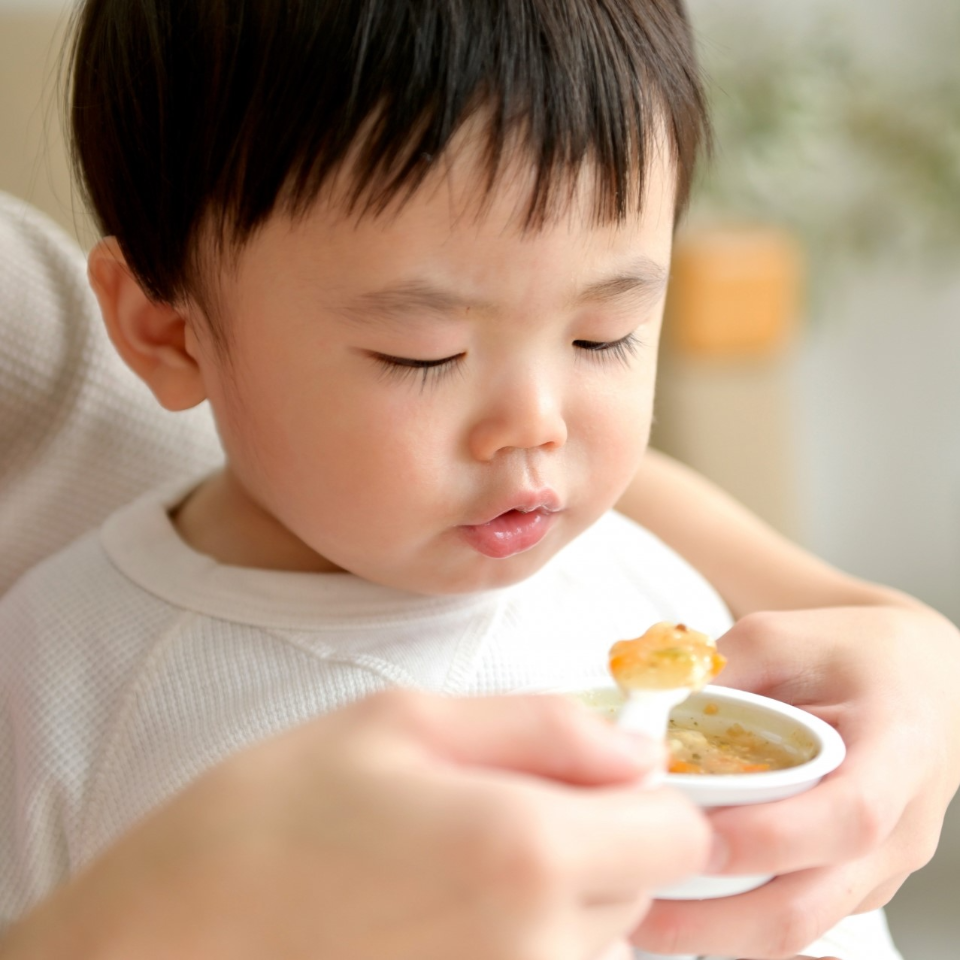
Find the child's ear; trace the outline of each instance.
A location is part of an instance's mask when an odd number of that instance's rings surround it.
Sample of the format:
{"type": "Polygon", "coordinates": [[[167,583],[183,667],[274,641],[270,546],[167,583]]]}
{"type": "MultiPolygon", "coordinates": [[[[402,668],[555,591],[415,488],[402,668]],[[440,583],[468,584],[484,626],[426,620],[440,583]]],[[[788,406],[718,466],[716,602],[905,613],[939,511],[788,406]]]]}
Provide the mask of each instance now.
{"type": "Polygon", "coordinates": [[[151,301],[130,270],[115,237],[108,237],[97,244],[90,253],[88,261],[88,277],[99,304],[110,339],[126,364],[146,383],[162,406],[170,410],[184,410],[201,403],[207,396],[199,366],[187,347],[187,319],[171,305],[151,301]]]}

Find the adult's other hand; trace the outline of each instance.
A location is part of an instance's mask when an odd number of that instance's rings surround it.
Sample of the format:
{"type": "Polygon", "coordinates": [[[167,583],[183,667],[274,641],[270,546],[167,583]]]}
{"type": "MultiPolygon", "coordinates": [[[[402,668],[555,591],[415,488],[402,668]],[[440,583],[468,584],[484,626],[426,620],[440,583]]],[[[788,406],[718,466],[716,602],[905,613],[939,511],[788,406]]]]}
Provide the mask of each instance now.
{"type": "Polygon", "coordinates": [[[691,904],[658,902],[636,936],[642,947],[660,953],[706,953],[742,957],[793,957],[847,915],[871,911],[886,904],[910,873],[924,865],[935,852],[944,814],[960,780],[960,748],[953,732],[960,729],[960,707],[953,688],[960,673],[960,644],[955,626],[922,605],[906,601],[897,606],[872,606],[764,613],[742,618],[720,642],[731,663],[721,679],[726,683],[798,705],[835,725],[847,744],[847,757],[841,767],[810,792],[776,803],[717,811],[711,818],[716,833],[713,868],[724,873],[773,873],[777,879],[755,891],[731,899],[691,904]]]}

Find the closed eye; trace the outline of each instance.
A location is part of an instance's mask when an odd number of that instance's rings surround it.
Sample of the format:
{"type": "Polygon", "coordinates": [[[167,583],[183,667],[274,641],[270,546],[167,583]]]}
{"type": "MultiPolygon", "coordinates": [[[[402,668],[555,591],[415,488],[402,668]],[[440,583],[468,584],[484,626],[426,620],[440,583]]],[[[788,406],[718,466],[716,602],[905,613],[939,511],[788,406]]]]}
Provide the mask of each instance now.
{"type": "Polygon", "coordinates": [[[624,337],[614,341],[607,341],[603,342],[583,340],[575,340],[572,345],[591,356],[591,358],[602,362],[614,360],[626,365],[642,345],[634,333],[630,333],[624,337]]]}
{"type": "Polygon", "coordinates": [[[466,355],[461,353],[444,358],[430,360],[426,359],[407,358],[381,354],[372,354],[373,359],[378,363],[386,374],[398,377],[402,379],[412,376],[419,376],[422,389],[431,382],[435,382],[454,369],[456,363],[466,355]]]}

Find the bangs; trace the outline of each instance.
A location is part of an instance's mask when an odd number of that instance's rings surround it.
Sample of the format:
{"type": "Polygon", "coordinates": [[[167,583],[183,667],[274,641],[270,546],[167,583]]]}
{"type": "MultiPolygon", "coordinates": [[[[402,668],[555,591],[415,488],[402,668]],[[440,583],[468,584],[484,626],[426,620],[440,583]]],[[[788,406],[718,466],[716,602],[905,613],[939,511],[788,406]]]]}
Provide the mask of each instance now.
{"type": "Polygon", "coordinates": [[[90,0],[80,9],[73,48],[70,117],[75,167],[103,234],[117,237],[132,270],[152,297],[172,302],[193,292],[203,225],[215,223],[221,244],[241,245],[279,206],[295,214],[308,210],[337,172],[348,172],[343,203],[360,215],[377,215],[417,191],[467,121],[480,117],[482,190],[493,191],[505,164],[518,155],[534,170],[524,221],[529,229],[542,224],[585,172],[594,179],[592,215],[597,222],[618,220],[640,207],[648,167],[656,151],[667,149],[677,174],[677,212],[685,206],[698,152],[710,133],[686,15],[679,0],[135,0],[90,0]]]}

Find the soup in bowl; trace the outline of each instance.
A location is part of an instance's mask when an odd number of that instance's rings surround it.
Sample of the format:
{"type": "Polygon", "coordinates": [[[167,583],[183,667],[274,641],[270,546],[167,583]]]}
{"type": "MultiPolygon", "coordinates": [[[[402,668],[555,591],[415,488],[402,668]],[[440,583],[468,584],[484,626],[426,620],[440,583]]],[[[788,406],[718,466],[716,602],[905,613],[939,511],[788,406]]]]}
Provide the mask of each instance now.
{"type": "MultiPolygon", "coordinates": [[[[824,776],[838,767],[846,754],[843,741],[835,729],[810,713],[773,699],[730,688],[708,686],[690,696],[672,711],[668,739],[672,757],[666,782],[704,809],[771,802],[797,795],[815,786],[824,776]]],[[[753,890],[772,879],[772,875],[698,876],[656,894],[662,899],[705,899],[732,895],[753,890]]],[[[625,699],[621,691],[614,686],[566,693],[614,721],[625,699]]]]}

